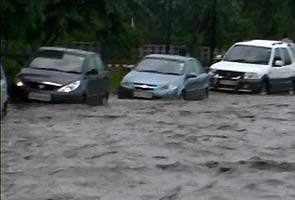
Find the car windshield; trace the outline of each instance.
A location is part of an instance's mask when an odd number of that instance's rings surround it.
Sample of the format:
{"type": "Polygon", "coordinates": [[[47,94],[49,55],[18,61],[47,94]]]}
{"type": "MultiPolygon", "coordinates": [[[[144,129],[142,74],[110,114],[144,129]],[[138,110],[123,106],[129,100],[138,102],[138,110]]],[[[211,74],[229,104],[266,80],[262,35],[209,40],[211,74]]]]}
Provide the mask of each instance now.
{"type": "Polygon", "coordinates": [[[223,60],[225,61],[236,62],[249,63],[266,65],[270,62],[269,61],[271,53],[271,48],[259,47],[255,46],[237,45],[231,49],[229,53],[227,53],[223,60]]]}
{"type": "Polygon", "coordinates": [[[146,58],[139,63],[136,68],[136,71],[143,72],[159,73],[164,74],[178,75],[182,75],[184,71],[184,62],[175,60],[168,59],[150,58],[146,58]]]}
{"type": "Polygon", "coordinates": [[[84,61],[85,57],[81,55],[73,54],[62,51],[48,50],[38,51],[37,53],[30,62],[29,67],[47,70],[60,71],[72,73],[81,73],[82,71],[82,65],[84,61]]]}

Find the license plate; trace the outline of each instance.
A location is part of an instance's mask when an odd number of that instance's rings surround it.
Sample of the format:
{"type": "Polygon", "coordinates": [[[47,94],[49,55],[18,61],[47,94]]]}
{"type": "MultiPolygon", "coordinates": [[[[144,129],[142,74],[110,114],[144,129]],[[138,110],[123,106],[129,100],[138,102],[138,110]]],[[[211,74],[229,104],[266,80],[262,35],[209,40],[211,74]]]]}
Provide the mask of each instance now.
{"type": "Polygon", "coordinates": [[[40,93],[31,92],[30,94],[29,92],[28,98],[34,100],[46,101],[50,101],[51,100],[51,96],[50,94],[46,94],[40,93]]]}
{"type": "Polygon", "coordinates": [[[237,85],[237,81],[227,80],[219,80],[219,84],[226,85],[237,85]]]}
{"type": "Polygon", "coordinates": [[[147,98],[151,99],[153,96],[152,92],[144,91],[134,91],[133,95],[134,97],[147,98]]]}

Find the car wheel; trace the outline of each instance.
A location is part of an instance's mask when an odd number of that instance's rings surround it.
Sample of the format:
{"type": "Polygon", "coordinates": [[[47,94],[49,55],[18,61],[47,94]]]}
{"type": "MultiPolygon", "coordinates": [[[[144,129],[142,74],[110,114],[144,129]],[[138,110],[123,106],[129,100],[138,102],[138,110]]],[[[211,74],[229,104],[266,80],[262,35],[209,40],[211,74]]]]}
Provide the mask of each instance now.
{"type": "Polygon", "coordinates": [[[206,88],[206,98],[205,96],[206,99],[209,98],[209,88],[206,88]]]}
{"type": "Polygon", "coordinates": [[[109,95],[107,92],[105,95],[101,96],[99,96],[98,103],[98,105],[102,106],[103,105],[107,105],[108,103],[109,95]]]}
{"type": "Polygon", "coordinates": [[[126,98],[124,94],[122,92],[118,92],[118,99],[125,99],[126,98]]]}
{"type": "Polygon", "coordinates": [[[199,95],[197,96],[197,100],[202,100],[208,98],[209,92],[208,93],[208,88],[205,88],[205,89],[201,91],[199,95]]]}
{"type": "Polygon", "coordinates": [[[189,100],[187,98],[186,91],[184,89],[181,94],[181,98],[184,100],[189,100]]]}
{"type": "Polygon", "coordinates": [[[120,90],[118,92],[118,99],[125,99],[132,98],[132,96],[127,93],[120,90]]]}
{"type": "Polygon", "coordinates": [[[269,86],[267,82],[265,81],[264,81],[261,86],[261,87],[258,92],[260,95],[265,95],[269,94],[269,86]]]}
{"type": "Polygon", "coordinates": [[[1,120],[2,118],[3,117],[7,115],[7,109],[8,105],[7,102],[5,102],[1,111],[1,120]]]}

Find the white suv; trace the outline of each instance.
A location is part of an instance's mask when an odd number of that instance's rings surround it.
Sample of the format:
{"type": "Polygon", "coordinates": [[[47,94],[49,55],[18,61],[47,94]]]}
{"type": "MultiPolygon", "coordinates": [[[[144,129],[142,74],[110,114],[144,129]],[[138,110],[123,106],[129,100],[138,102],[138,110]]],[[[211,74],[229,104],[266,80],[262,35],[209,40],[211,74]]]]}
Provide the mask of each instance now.
{"type": "Polygon", "coordinates": [[[291,89],[295,90],[295,48],[294,44],[281,42],[282,41],[255,40],[235,43],[227,52],[221,61],[214,64],[210,67],[210,84],[212,89],[228,90],[252,92],[270,93],[271,92],[289,92],[291,89]]]}

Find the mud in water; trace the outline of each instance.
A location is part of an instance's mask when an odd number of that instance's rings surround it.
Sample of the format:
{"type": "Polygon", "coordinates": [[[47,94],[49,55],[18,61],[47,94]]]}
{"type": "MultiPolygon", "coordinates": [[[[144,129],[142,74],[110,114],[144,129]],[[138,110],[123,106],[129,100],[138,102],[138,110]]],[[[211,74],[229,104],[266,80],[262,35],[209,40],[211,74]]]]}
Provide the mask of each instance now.
{"type": "Polygon", "coordinates": [[[118,100],[115,96],[111,98],[108,106],[95,107],[79,104],[48,104],[35,102],[10,105],[8,115],[1,124],[2,188],[1,196],[3,200],[167,200],[295,200],[295,95],[276,95],[268,96],[213,93],[207,101],[174,101],[118,100]]]}

